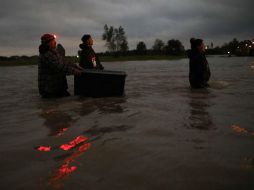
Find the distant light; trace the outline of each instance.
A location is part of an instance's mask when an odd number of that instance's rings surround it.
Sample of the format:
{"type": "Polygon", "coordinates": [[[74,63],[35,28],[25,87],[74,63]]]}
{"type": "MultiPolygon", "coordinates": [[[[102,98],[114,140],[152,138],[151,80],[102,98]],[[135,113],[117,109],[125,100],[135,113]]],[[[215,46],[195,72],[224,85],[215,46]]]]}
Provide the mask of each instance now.
{"type": "Polygon", "coordinates": [[[241,47],[238,46],[237,48],[239,49],[241,47]]]}
{"type": "Polygon", "coordinates": [[[251,46],[250,44],[249,48],[253,47],[251,46]]]}
{"type": "Polygon", "coordinates": [[[79,58],[79,55],[75,56],[78,58],[79,58]]]}
{"type": "Polygon", "coordinates": [[[228,54],[230,54],[230,51],[228,51],[228,54]]]}
{"type": "Polygon", "coordinates": [[[249,44],[245,44],[246,48],[248,45],[249,44]]]}
{"type": "Polygon", "coordinates": [[[54,36],[55,40],[57,37],[55,34],[54,36]]]}
{"type": "Polygon", "coordinates": [[[251,43],[254,44],[254,41],[251,43]]]}

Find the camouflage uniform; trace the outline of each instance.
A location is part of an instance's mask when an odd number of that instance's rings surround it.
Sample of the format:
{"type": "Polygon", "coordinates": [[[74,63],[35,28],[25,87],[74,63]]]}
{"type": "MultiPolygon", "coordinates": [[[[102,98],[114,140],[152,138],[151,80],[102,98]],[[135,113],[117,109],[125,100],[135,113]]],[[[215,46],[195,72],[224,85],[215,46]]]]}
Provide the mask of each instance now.
{"type": "Polygon", "coordinates": [[[73,74],[74,74],[74,72],[75,64],[68,63],[64,62],[63,58],[55,51],[50,50],[44,54],[40,54],[39,58],[38,71],[38,84],[39,92],[41,96],[46,98],[55,97],[59,97],[68,95],[69,93],[66,91],[68,88],[66,77],[66,75],[73,74]]]}

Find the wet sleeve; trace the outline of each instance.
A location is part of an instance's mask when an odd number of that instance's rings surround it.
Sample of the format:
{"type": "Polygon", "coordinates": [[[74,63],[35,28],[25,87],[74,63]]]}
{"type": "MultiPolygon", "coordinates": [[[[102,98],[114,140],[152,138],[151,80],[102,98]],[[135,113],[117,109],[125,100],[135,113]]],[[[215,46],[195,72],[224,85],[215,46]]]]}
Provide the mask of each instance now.
{"type": "Polygon", "coordinates": [[[203,55],[201,58],[200,62],[201,68],[201,82],[204,84],[206,84],[210,77],[210,71],[208,63],[205,56],[203,55]]]}
{"type": "Polygon", "coordinates": [[[99,69],[102,70],[104,69],[104,66],[102,65],[100,60],[96,54],[96,58],[98,66],[99,69]]]}
{"type": "Polygon", "coordinates": [[[206,82],[208,82],[209,78],[210,80],[211,73],[209,65],[205,57],[205,68],[204,77],[206,82]]]}
{"type": "Polygon", "coordinates": [[[48,62],[50,68],[55,71],[58,72],[62,72],[68,75],[70,74],[74,74],[75,67],[71,64],[63,61],[63,59],[61,59],[57,56],[50,53],[50,54],[47,55],[46,58],[48,62]]]}

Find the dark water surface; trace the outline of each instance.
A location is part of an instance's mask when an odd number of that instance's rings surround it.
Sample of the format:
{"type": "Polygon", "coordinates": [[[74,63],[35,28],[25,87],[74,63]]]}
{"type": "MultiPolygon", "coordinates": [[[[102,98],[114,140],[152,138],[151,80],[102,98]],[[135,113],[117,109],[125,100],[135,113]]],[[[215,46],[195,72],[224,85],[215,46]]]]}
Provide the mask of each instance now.
{"type": "MultiPolygon", "coordinates": [[[[188,80],[188,60],[104,63],[106,69],[127,71],[128,76],[126,80],[125,97],[92,99],[73,96],[61,99],[43,100],[38,96],[37,85],[37,66],[5,67],[0,67],[0,189],[33,189],[118,190],[211,190],[254,190],[254,58],[208,57],[212,73],[211,88],[207,90],[190,90],[188,80]]],[[[73,95],[73,77],[68,77],[69,90],[73,95]]]]}

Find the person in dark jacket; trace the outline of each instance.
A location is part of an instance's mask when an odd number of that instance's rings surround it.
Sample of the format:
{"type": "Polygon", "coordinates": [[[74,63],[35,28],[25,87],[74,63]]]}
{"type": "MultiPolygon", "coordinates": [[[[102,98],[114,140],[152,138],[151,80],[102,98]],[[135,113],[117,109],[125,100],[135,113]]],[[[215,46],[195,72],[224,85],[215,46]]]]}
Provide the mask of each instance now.
{"type": "Polygon", "coordinates": [[[66,75],[70,74],[80,75],[82,71],[80,67],[75,64],[69,63],[64,61],[62,56],[57,52],[56,47],[56,37],[51,34],[44,34],[41,38],[41,44],[39,47],[39,53],[38,76],[38,86],[40,95],[44,98],[53,98],[67,96],[71,95],[67,92],[68,87],[66,77],[66,75]]]}
{"type": "Polygon", "coordinates": [[[192,89],[193,88],[204,88],[209,87],[208,82],[210,78],[211,73],[210,70],[209,65],[206,58],[205,53],[205,46],[202,39],[197,39],[191,38],[190,40],[191,46],[191,50],[188,50],[187,52],[189,60],[190,58],[189,65],[189,81],[192,89]]]}
{"type": "Polygon", "coordinates": [[[81,39],[83,43],[79,45],[80,49],[82,49],[78,52],[79,58],[79,64],[82,68],[87,69],[94,69],[103,70],[104,68],[101,63],[98,57],[94,51],[92,47],[93,45],[93,40],[90,34],[85,34],[81,39]]]}

